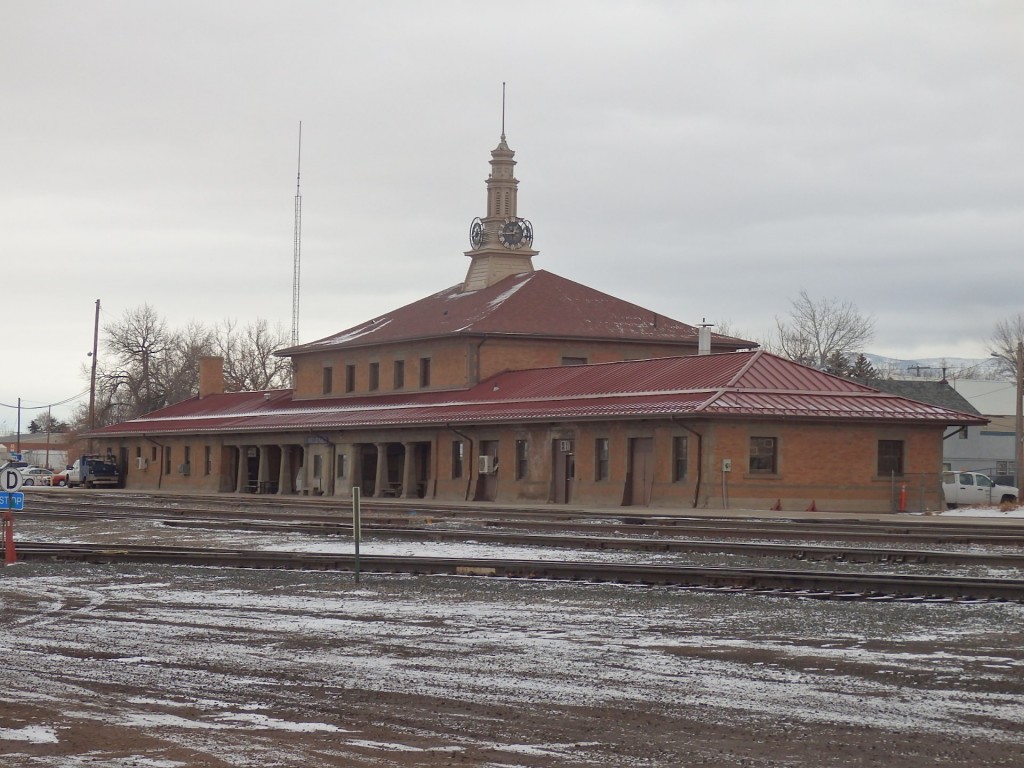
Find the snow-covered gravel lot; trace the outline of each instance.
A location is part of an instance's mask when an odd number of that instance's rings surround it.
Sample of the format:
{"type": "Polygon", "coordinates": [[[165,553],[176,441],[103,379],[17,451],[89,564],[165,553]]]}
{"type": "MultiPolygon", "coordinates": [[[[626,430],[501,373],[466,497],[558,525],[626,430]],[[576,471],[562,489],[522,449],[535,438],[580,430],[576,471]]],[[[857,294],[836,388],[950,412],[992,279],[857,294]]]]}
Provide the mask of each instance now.
{"type": "Polygon", "coordinates": [[[0,703],[0,766],[488,766],[492,768],[575,765],[638,766],[1019,765],[1024,739],[1024,606],[822,602],[666,589],[446,577],[366,577],[357,585],[351,574],[22,563],[0,570],[0,628],[4,642],[0,703]]]}
{"type": "MultiPolygon", "coordinates": [[[[365,576],[357,585],[351,574],[128,566],[93,566],[31,562],[0,569],[0,631],[5,647],[0,670],[0,766],[177,768],[187,766],[479,766],[509,768],[552,766],[852,766],[1019,765],[1024,741],[1024,605],[826,602],[668,589],[444,577],[365,576]]],[[[31,540],[200,545],[351,552],[349,537],[168,528],[155,521],[78,521],[22,516],[17,536],[31,540]]],[[[664,554],[511,547],[481,543],[406,542],[375,537],[363,542],[363,553],[653,561],[664,554]]],[[[1020,510],[950,510],[949,516],[1021,517],[1020,510]]],[[[673,555],[711,565],[717,555],[673,555]]],[[[1019,579],[1018,572],[987,574],[1019,579]]]]}

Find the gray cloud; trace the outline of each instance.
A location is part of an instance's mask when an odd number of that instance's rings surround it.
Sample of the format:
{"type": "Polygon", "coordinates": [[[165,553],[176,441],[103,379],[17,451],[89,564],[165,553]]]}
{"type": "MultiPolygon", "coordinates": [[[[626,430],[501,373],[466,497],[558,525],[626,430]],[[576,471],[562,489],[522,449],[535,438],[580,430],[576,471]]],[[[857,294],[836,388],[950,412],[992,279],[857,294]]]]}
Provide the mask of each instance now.
{"type": "Polygon", "coordinates": [[[875,351],[892,355],[986,355],[985,340],[998,319],[1020,311],[1020,248],[1024,238],[1024,178],[1018,145],[1024,123],[1019,35],[1024,15],[1018,2],[614,2],[430,2],[23,3],[6,10],[0,65],[6,74],[0,190],[0,250],[6,266],[7,354],[14,363],[0,386],[0,402],[54,403],[84,389],[80,368],[91,345],[93,301],[102,298],[106,320],[147,301],[175,324],[261,317],[288,324],[291,307],[292,212],[298,120],[303,120],[303,340],[323,336],[462,280],[468,222],[483,211],[487,161],[500,133],[500,83],[509,81],[506,132],[519,161],[520,213],[534,221],[539,266],[689,322],[729,320],[734,329],[762,335],[799,289],[852,301],[878,319],[875,351]]]}

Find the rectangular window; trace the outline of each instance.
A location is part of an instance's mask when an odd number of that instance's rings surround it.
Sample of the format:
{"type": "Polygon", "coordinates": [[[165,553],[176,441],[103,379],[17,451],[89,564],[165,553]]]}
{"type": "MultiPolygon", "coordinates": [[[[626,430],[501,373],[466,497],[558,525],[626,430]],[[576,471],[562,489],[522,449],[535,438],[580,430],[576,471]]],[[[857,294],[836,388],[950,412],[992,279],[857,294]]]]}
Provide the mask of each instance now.
{"type": "Polygon", "coordinates": [[[209,475],[212,473],[213,467],[212,448],[208,445],[204,447],[204,474],[209,475]]]}
{"type": "Polygon", "coordinates": [[[895,475],[902,476],[904,472],[904,442],[899,440],[878,440],[878,475],[883,477],[895,475]]]}
{"type": "Polygon", "coordinates": [[[419,387],[424,388],[431,386],[431,358],[421,358],[419,366],[419,387]]]}
{"type": "Polygon", "coordinates": [[[333,368],[325,365],[322,370],[322,394],[330,394],[333,386],[333,368]]]}
{"type": "Polygon", "coordinates": [[[346,366],[345,373],[345,392],[350,393],[355,391],[356,371],[356,367],[353,363],[346,366]]]}
{"type": "Polygon", "coordinates": [[[338,454],[336,461],[336,476],[339,478],[343,478],[347,476],[347,456],[344,454],[338,454]]]}
{"type": "Polygon", "coordinates": [[[397,390],[404,388],[405,370],[404,361],[400,360],[394,361],[393,378],[393,389],[397,390]]]}
{"type": "Polygon", "coordinates": [[[595,443],[595,481],[601,481],[608,480],[609,476],[609,438],[596,438],[595,443]]]}
{"type": "Polygon", "coordinates": [[[585,365],[588,361],[586,357],[563,356],[561,359],[561,366],[585,365]]]}
{"type": "Polygon", "coordinates": [[[959,434],[959,439],[968,439],[968,428],[969,427],[965,426],[960,429],[959,434]]]}
{"type": "Polygon", "coordinates": [[[520,480],[526,478],[528,471],[528,440],[516,440],[515,447],[516,454],[515,463],[515,479],[520,480]]]}
{"type": "Polygon", "coordinates": [[[313,455],[313,478],[321,478],[323,474],[323,458],[320,454],[313,455]]]}
{"type": "Polygon", "coordinates": [[[376,391],[379,387],[379,363],[374,362],[369,364],[369,385],[368,387],[370,391],[376,391]]]}
{"type": "Polygon", "coordinates": [[[156,462],[157,460],[157,448],[156,446],[152,446],[151,453],[151,461],[156,462]]]}
{"type": "Polygon", "coordinates": [[[675,436],[673,439],[673,482],[685,481],[688,471],[688,436],[675,436]]]}
{"type": "Polygon", "coordinates": [[[749,472],[753,474],[777,474],[777,438],[771,437],[750,437],[750,449],[749,472]]]}
{"type": "Polygon", "coordinates": [[[191,446],[184,446],[184,461],[182,469],[182,474],[190,474],[191,458],[191,446]]]}
{"type": "Polygon", "coordinates": [[[137,446],[136,449],[136,458],[141,458],[142,453],[142,449],[141,446],[137,446]]]}
{"type": "Polygon", "coordinates": [[[164,448],[164,475],[171,475],[172,458],[171,448],[168,446],[164,448]]]}
{"type": "Polygon", "coordinates": [[[451,473],[452,479],[457,479],[463,477],[464,467],[464,445],[462,441],[457,440],[452,442],[452,469],[451,473]]]}

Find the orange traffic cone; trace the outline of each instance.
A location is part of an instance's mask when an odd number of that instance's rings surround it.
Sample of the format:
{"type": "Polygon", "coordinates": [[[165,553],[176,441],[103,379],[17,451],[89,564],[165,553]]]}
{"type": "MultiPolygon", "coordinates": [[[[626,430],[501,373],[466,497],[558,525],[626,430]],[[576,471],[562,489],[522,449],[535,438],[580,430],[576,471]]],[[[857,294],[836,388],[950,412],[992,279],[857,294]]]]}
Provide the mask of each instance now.
{"type": "Polygon", "coordinates": [[[15,548],[13,532],[13,517],[9,511],[5,511],[2,515],[2,525],[4,534],[5,546],[5,565],[9,565],[18,561],[15,548]]]}
{"type": "Polygon", "coordinates": [[[812,512],[817,511],[816,504],[814,500],[813,499],[810,505],[805,511],[812,512]]]}
{"type": "Polygon", "coordinates": [[[770,511],[780,511],[782,510],[781,503],[781,499],[778,499],[774,505],[772,506],[770,511]]]}

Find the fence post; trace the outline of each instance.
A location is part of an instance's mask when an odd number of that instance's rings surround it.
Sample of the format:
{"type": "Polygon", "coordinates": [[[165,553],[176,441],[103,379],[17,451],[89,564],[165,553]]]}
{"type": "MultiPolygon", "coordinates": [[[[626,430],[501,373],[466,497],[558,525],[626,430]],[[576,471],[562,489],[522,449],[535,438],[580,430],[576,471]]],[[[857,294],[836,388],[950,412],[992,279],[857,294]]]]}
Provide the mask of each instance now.
{"type": "Polygon", "coordinates": [[[360,580],[360,548],[361,530],[360,487],[353,487],[352,494],[353,529],[354,545],[355,580],[358,584],[360,580]]]}
{"type": "MultiPolygon", "coordinates": [[[[2,526],[5,545],[5,566],[18,562],[13,535],[13,516],[8,508],[2,514],[2,526]]],[[[8,494],[8,504],[11,505],[11,494],[8,494]]]]}

